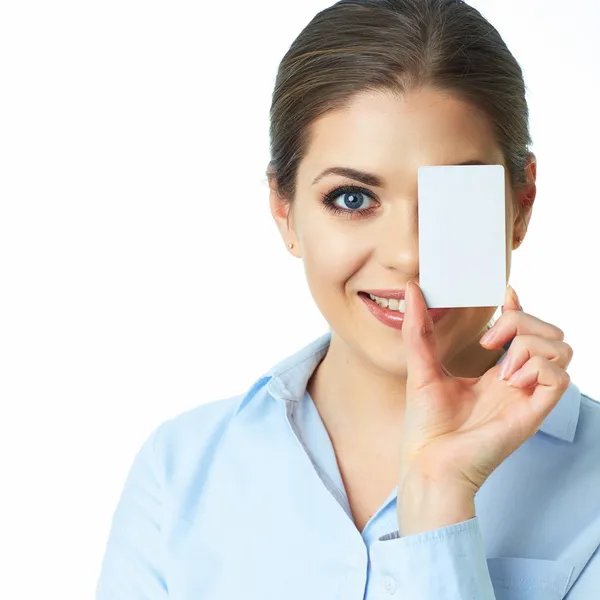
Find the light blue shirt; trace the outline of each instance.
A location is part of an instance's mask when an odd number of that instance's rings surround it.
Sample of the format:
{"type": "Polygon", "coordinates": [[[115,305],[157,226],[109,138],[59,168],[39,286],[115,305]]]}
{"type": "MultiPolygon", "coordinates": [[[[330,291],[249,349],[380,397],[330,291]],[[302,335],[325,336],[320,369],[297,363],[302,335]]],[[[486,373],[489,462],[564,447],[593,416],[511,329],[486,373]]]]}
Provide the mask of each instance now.
{"type": "Polygon", "coordinates": [[[493,472],[475,497],[476,518],[405,538],[397,531],[396,488],[360,532],[354,523],[330,438],[306,389],[309,378],[328,349],[329,332],[265,374],[245,394],[200,405],[159,425],[137,453],[114,514],[97,587],[97,600],[389,600],[600,600],[600,405],[571,384],[539,430],[493,472]]]}

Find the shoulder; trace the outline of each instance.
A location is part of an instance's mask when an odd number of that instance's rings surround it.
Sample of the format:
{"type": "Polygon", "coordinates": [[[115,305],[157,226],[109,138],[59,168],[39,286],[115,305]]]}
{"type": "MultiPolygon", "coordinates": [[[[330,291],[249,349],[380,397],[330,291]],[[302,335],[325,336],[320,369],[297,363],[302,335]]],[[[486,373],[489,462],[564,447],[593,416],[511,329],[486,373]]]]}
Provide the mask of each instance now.
{"type": "Polygon", "coordinates": [[[268,369],[243,393],[227,398],[211,401],[195,407],[182,413],[163,423],[157,433],[157,448],[167,453],[178,451],[193,452],[218,443],[219,439],[224,435],[232,421],[242,413],[247,414],[249,405],[256,408],[250,414],[260,413],[265,399],[271,395],[279,399],[300,398],[304,393],[307,382],[315,368],[326,352],[331,338],[332,333],[328,332],[268,369]]]}
{"type": "Polygon", "coordinates": [[[591,419],[597,419],[600,423],[600,401],[596,400],[585,394],[581,393],[582,408],[591,419]]]}
{"type": "Polygon", "coordinates": [[[175,511],[179,512],[186,503],[190,492],[196,497],[199,491],[210,483],[212,475],[234,454],[239,454],[241,447],[269,435],[277,435],[280,430],[282,401],[303,395],[307,380],[327,348],[331,336],[327,333],[267,370],[245,392],[229,397],[210,401],[194,407],[165,421],[155,428],[147,443],[150,447],[156,480],[164,492],[165,502],[172,503],[175,511]]]}
{"type": "Polygon", "coordinates": [[[189,409],[159,424],[153,431],[147,443],[151,443],[155,470],[162,485],[174,491],[181,486],[185,486],[190,477],[197,477],[207,470],[223,440],[228,434],[230,427],[241,407],[253,398],[260,403],[260,397],[265,394],[265,385],[269,378],[262,376],[248,390],[230,397],[212,400],[189,409]]]}
{"type": "Polygon", "coordinates": [[[600,402],[585,394],[581,393],[580,415],[577,434],[579,438],[587,448],[588,443],[595,444],[600,451],[600,402]]]}
{"type": "Polygon", "coordinates": [[[98,598],[116,597],[133,583],[132,574],[136,574],[136,581],[153,598],[164,597],[164,545],[160,540],[188,506],[197,501],[208,480],[208,476],[217,452],[238,407],[248,396],[261,388],[260,384],[252,387],[249,392],[201,404],[160,423],[146,438],[135,456],[115,511],[98,586],[98,598]]]}
{"type": "Polygon", "coordinates": [[[155,450],[164,469],[168,470],[174,467],[174,461],[204,453],[217,446],[227,431],[239,410],[247,401],[261,395],[267,378],[263,377],[255,382],[253,386],[247,391],[230,397],[214,400],[201,404],[183,412],[161,423],[155,431],[156,435],[155,450]]]}
{"type": "Polygon", "coordinates": [[[225,398],[212,400],[189,409],[165,421],[159,426],[157,435],[159,447],[164,448],[179,445],[189,448],[195,444],[201,444],[205,438],[215,436],[227,426],[237,407],[243,400],[245,393],[225,398]]]}
{"type": "Polygon", "coordinates": [[[587,448],[588,442],[594,442],[600,446],[600,402],[586,394],[579,391],[579,389],[571,384],[569,388],[573,387],[577,390],[579,402],[577,411],[569,412],[564,412],[563,418],[568,417],[569,421],[573,419],[576,423],[575,443],[582,442],[587,448]]]}

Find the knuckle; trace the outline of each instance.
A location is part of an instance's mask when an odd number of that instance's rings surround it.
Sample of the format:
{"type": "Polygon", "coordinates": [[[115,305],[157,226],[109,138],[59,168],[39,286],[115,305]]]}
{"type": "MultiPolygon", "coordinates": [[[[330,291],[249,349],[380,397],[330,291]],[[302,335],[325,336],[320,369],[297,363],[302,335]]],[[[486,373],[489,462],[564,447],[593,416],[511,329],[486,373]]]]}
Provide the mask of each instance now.
{"type": "Polygon", "coordinates": [[[512,309],[506,309],[493,323],[492,328],[495,330],[503,329],[509,325],[511,321],[511,313],[516,312],[512,309]]]}
{"type": "Polygon", "coordinates": [[[526,344],[526,340],[525,340],[523,335],[522,334],[520,335],[516,335],[512,340],[510,345],[510,349],[514,352],[518,352],[522,350],[526,344]]]}
{"type": "Polygon", "coordinates": [[[512,324],[516,323],[519,319],[523,313],[515,309],[507,309],[501,316],[498,320],[502,319],[506,322],[512,324]]]}
{"type": "Polygon", "coordinates": [[[527,354],[532,357],[536,355],[537,343],[537,336],[533,334],[522,333],[515,336],[511,344],[511,348],[513,345],[519,351],[524,354],[527,354]]]}
{"type": "Polygon", "coordinates": [[[514,358],[525,362],[533,358],[534,354],[532,350],[531,336],[521,334],[514,337],[511,342],[509,350],[514,358]]]}
{"type": "Polygon", "coordinates": [[[570,376],[566,370],[562,369],[561,369],[559,376],[560,387],[566,390],[570,384],[571,380],[570,376]]]}
{"type": "Polygon", "coordinates": [[[569,344],[565,342],[564,344],[565,346],[567,358],[568,362],[570,363],[572,359],[574,354],[574,350],[573,349],[569,344]]]}
{"type": "Polygon", "coordinates": [[[425,340],[429,340],[433,336],[434,330],[432,322],[427,318],[419,327],[419,331],[420,337],[425,340]]]}
{"type": "Polygon", "coordinates": [[[534,367],[538,370],[542,369],[546,365],[550,364],[548,360],[545,358],[539,355],[534,355],[530,360],[530,361],[534,367]]]}

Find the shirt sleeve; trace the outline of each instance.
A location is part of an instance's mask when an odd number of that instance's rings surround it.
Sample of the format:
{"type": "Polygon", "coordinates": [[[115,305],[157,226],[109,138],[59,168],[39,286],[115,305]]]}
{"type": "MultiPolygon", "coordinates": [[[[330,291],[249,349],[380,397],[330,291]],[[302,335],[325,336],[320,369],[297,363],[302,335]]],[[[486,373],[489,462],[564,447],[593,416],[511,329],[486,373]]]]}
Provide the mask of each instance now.
{"type": "Polygon", "coordinates": [[[591,557],[588,558],[587,552],[582,553],[580,560],[575,561],[576,567],[571,575],[570,581],[567,587],[567,592],[563,599],[568,600],[587,600],[597,597],[600,586],[600,547],[597,546],[591,557]]]}
{"type": "Polygon", "coordinates": [[[487,564],[484,545],[476,515],[474,518],[437,529],[403,537],[398,531],[382,536],[374,546],[371,555],[373,575],[382,582],[382,586],[389,591],[391,585],[401,598],[418,598],[424,600],[496,600],[487,564]]]}
{"type": "Polygon", "coordinates": [[[165,551],[162,534],[163,510],[163,488],[155,461],[154,449],[157,437],[161,427],[157,427],[143,444],[134,459],[113,516],[96,589],[96,600],[163,600],[168,597],[167,588],[163,572],[165,551]]]}

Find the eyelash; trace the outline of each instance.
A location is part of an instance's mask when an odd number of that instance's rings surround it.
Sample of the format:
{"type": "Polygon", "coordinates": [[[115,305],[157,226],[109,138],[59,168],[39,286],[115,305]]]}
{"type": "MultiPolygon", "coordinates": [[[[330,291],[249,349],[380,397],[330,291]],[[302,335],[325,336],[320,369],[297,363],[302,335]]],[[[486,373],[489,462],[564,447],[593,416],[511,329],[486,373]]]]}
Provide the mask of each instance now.
{"type": "Polygon", "coordinates": [[[348,218],[352,218],[356,215],[364,217],[372,213],[377,207],[375,206],[365,209],[359,209],[355,210],[349,209],[344,209],[333,203],[342,194],[358,192],[367,196],[376,203],[377,201],[369,191],[360,187],[352,185],[343,185],[335,188],[327,193],[323,194],[322,199],[323,205],[325,209],[335,214],[342,215],[340,214],[347,215],[348,218]]]}

